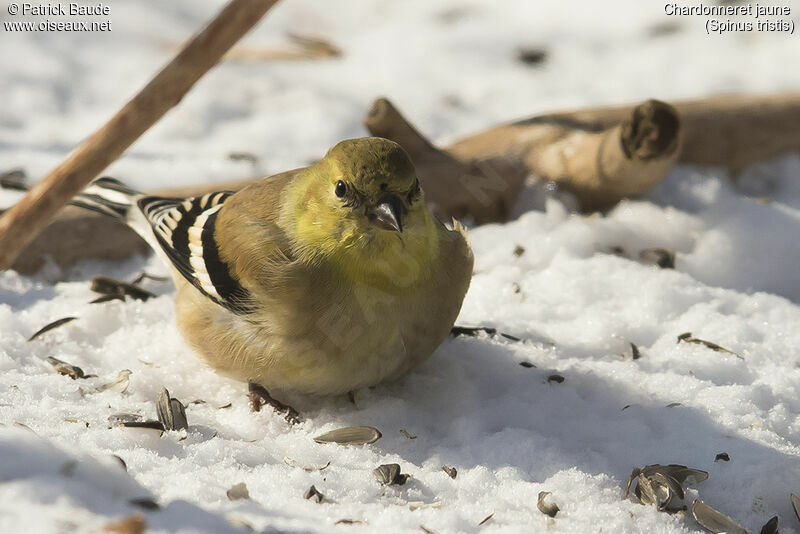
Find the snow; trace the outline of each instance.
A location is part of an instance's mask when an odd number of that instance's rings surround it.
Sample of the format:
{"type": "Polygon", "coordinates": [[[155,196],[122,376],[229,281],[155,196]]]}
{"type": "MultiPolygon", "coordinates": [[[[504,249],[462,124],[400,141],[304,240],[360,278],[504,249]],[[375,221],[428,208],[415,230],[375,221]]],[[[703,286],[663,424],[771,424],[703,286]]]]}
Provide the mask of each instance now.
{"type": "MultiPolygon", "coordinates": [[[[557,198],[521,201],[514,221],[470,229],[477,271],[457,324],[492,326],[525,341],[486,336],[451,338],[423,365],[396,383],[358,392],[355,406],[346,399],[290,399],[306,421],[293,428],[272,412],[249,413],[244,385],[216,375],[196,360],[175,329],[170,283],[145,281],[156,299],[90,305],[89,279],[98,273],[130,281],[139,271],[165,272],[156,258],[136,258],[120,264],[87,261],[63,274],[51,266],[35,276],[0,273],[0,481],[0,532],[91,532],[130,514],[143,514],[151,532],[242,532],[241,521],[266,532],[420,532],[420,526],[436,532],[699,532],[693,519],[620,499],[631,469],[654,463],[680,463],[709,472],[709,480],[689,487],[686,503],[698,497],[754,532],[776,514],[783,533],[800,532],[788,495],[799,491],[800,422],[800,251],[800,155],[789,155],[754,166],[735,181],[722,170],[679,166],[651,193],[621,203],[604,217],[571,214],[557,198]],[[155,399],[162,386],[186,404],[190,430],[157,436],[146,431],[107,427],[109,414],[127,412],[155,418],[155,399]],[[375,425],[384,436],[371,446],[316,445],[312,437],[346,425],[375,425]],[[371,474],[375,466],[397,462],[412,478],[402,487],[383,487],[371,474]],[[655,246],[676,250],[676,270],[640,263],[639,252],[655,246]],[[74,381],[55,373],[45,358],[55,356],[98,376],[74,381]],[[553,520],[535,509],[539,491],[548,491],[561,510],[553,520]],[[723,346],[742,357],[675,340],[685,331],[723,346]],[[125,369],[132,371],[126,392],[94,390],[125,369]],[[30,342],[26,339],[48,322],[67,316],[79,318],[30,342]],[[225,491],[244,481],[252,499],[229,501],[225,491]],[[327,497],[321,505],[302,498],[312,483],[327,497]],[[147,511],[128,502],[142,497],[160,503],[160,511],[147,511]],[[459,470],[454,480],[441,470],[444,464],[459,470]],[[631,359],[630,342],[640,347],[641,359],[631,359]],[[364,523],[336,525],[343,518],[364,523]],[[731,461],[713,461],[723,451],[731,461]]],[[[283,0],[242,43],[251,48],[287,48],[286,32],[323,36],[344,51],[339,59],[308,61],[229,61],[217,68],[107,172],[141,188],[242,178],[304,165],[342,138],[364,135],[360,122],[373,98],[386,94],[431,138],[442,143],[506,120],[564,108],[633,102],[652,97],[672,100],[724,92],[753,93],[800,89],[800,48],[796,37],[772,32],[706,36],[701,17],[666,17],[660,4],[633,1],[548,3],[308,1],[283,0]],[[514,57],[522,46],[547,48],[547,61],[540,67],[521,66],[514,57]],[[677,23],[678,32],[651,38],[651,27],[677,23]],[[252,152],[256,164],[228,159],[230,151],[252,152]]],[[[38,179],[122,104],[223,2],[216,0],[137,1],[112,4],[112,33],[2,33],[0,96],[0,170],[21,167],[38,179]]],[[[0,201],[10,204],[17,196],[3,192],[0,201]]]]}

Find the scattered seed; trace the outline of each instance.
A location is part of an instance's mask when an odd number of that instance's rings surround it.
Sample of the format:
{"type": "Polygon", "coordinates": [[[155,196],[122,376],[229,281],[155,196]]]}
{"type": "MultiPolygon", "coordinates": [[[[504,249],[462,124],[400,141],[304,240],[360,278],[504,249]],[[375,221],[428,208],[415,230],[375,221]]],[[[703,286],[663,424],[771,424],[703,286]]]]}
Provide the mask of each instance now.
{"type": "Polygon", "coordinates": [[[677,407],[682,405],[682,403],[678,402],[674,402],[664,406],[667,408],[672,408],[677,407]]]}
{"type": "Polygon", "coordinates": [[[408,432],[408,431],[404,429],[400,429],[400,431],[399,431],[402,435],[411,440],[417,439],[417,435],[413,435],[408,432]]]}
{"type": "Polygon", "coordinates": [[[399,464],[384,464],[374,469],[373,473],[380,483],[386,485],[404,485],[409,477],[409,475],[401,473],[401,468],[399,464]]]}
{"type": "Polygon", "coordinates": [[[231,404],[230,402],[226,404],[221,406],[218,406],[217,409],[228,409],[232,407],[232,402],[231,404]]]}
{"type": "Polygon", "coordinates": [[[79,367],[70,364],[54,357],[46,357],[47,362],[51,364],[58,373],[62,375],[68,376],[73,379],[85,378],[84,371],[79,367]]]}
{"type": "Polygon", "coordinates": [[[103,276],[94,276],[91,282],[91,290],[102,295],[113,295],[119,297],[130,296],[132,299],[145,301],[156,296],[156,295],[136,285],[103,276]]]}
{"type": "Polygon", "coordinates": [[[35,339],[41,335],[51,330],[77,319],[77,317],[66,317],[52,322],[46,325],[33,334],[27,341],[31,341],[35,339]]]}
{"type": "Polygon", "coordinates": [[[552,518],[556,516],[560,509],[557,504],[553,503],[546,503],[545,500],[547,496],[551,495],[551,492],[545,491],[541,491],[538,496],[537,508],[544,514],[552,518]]]}
{"type": "Polygon", "coordinates": [[[27,176],[25,171],[20,168],[18,169],[13,169],[0,174],[0,188],[19,191],[28,191],[29,187],[26,183],[27,176]]]}
{"type": "Polygon", "coordinates": [[[537,66],[543,63],[547,57],[547,52],[544,48],[533,47],[531,48],[527,47],[518,50],[517,55],[517,60],[522,63],[529,66],[537,66]]]}
{"type": "Polygon", "coordinates": [[[488,335],[493,337],[499,335],[512,341],[518,342],[522,339],[512,335],[504,333],[498,333],[496,328],[490,327],[470,327],[452,326],[450,334],[453,337],[463,336],[475,337],[480,333],[485,333],[488,335]]]}
{"type": "Polygon", "coordinates": [[[638,360],[641,356],[640,350],[639,349],[636,344],[630,342],[631,351],[633,360],[638,360]]]}
{"type": "Polygon", "coordinates": [[[158,432],[159,436],[161,436],[165,430],[163,424],[159,421],[133,421],[129,422],[120,422],[118,426],[126,428],[139,429],[152,430],[158,432]]]}
{"type": "Polygon", "coordinates": [[[519,363],[519,365],[525,368],[536,368],[536,365],[530,362],[524,361],[523,361],[519,363]]]}
{"type": "Polygon", "coordinates": [[[678,343],[684,342],[689,343],[701,344],[712,350],[733,355],[741,359],[745,359],[740,355],[715,343],[701,339],[693,337],[691,332],[687,332],[677,336],[678,343]]]}
{"type": "Polygon", "coordinates": [[[120,456],[113,454],[110,456],[117,460],[125,471],[127,471],[127,464],[120,456]]]}
{"type": "Polygon", "coordinates": [[[715,462],[722,461],[728,462],[730,459],[729,454],[725,452],[724,452],[717,454],[715,457],[715,462]]]}
{"type": "Polygon", "coordinates": [[[490,520],[491,520],[494,515],[495,511],[490,514],[477,524],[480,526],[486,523],[490,520]]]}
{"type": "Polygon", "coordinates": [[[102,392],[107,390],[116,391],[122,393],[126,391],[130,382],[129,378],[132,373],[132,371],[126,369],[120,371],[115,379],[108,383],[100,385],[96,389],[97,392],[102,392]]]}
{"type": "Polygon", "coordinates": [[[160,509],[160,505],[152,499],[148,498],[136,498],[128,501],[131,504],[138,507],[148,510],[156,510],[160,509]]]}
{"type": "Polygon", "coordinates": [[[419,528],[426,534],[436,534],[435,531],[431,530],[422,525],[421,524],[419,528]]]}
{"type": "Polygon", "coordinates": [[[108,416],[108,420],[111,427],[118,426],[122,424],[122,423],[139,422],[143,421],[143,417],[139,414],[125,413],[116,413],[108,416]]]}
{"type": "Polygon", "coordinates": [[[513,256],[518,257],[522,256],[525,252],[525,248],[522,246],[518,244],[519,245],[516,245],[513,251],[513,256]]]}
{"type": "Polygon", "coordinates": [[[800,497],[791,492],[790,497],[793,509],[798,519],[799,521],[800,519],[800,497]]]}
{"type": "Polygon", "coordinates": [[[629,403],[627,406],[626,404],[623,408],[622,407],[620,411],[623,411],[631,407],[631,406],[629,403]]]}
{"type": "Polygon", "coordinates": [[[741,534],[746,534],[746,530],[736,523],[730,518],[699,500],[695,500],[692,505],[692,514],[697,522],[707,530],[714,533],[741,534]]]}
{"type": "Polygon", "coordinates": [[[296,461],[287,457],[284,457],[284,462],[291,467],[299,467],[303,469],[303,470],[307,472],[322,471],[330,466],[331,462],[329,460],[324,466],[303,466],[299,465],[296,461]]]}
{"type": "Polygon", "coordinates": [[[685,465],[673,464],[664,465],[658,464],[652,464],[642,468],[642,472],[647,476],[651,476],[656,472],[660,472],[672,477],[682,485],[688,478],[693,477],[696,483],[702,482],[708,478],[708,473],[704,471],[686,467],[685,465]]]}
{"type": "Polygon", "coordinates": [[[558,374],[554,374],[549,376],[547,380],[550,383],[554,382],[558,383],[562,383],[566,380],[564,376],[558,374]]]}
{"type": "Polygon", "coordinates": [[[163,424],[166,430],[188,430],[188,423],[186,417],[184,405],[178,400],[170,397],[168,390],[166,388],[162,388],[158,396],[157,403],[157,413],[159,421],[163,424]]]}
{"type": "Polygon", "coordinates": [[[145,279],[149,279],[154,281],[165,282],[169,280],[169,277],[163,276],[153,275],[143,271],[129,284],[137,285],[145,279]]]}
{"type": "Polygon", "coordinates": [[[304,499],[311,500],[317,503],[322,503],[325,498],[323,494],[318,491],[313,484],[304,494],[304,499]]]}
{"type": "Polygon", "coordinates": [[[443,501],[436,501],[429,503],[422,501],[412,501],[407,503],[410,511],[415,511],[421,509],[431,508],[436,509],[440,509],[443,501]]]}
{"type": "Polygon", "coordinates": [[[234,485],[229,489],[227,490],[226,494],[229,500],[233,501],[246,499],[250,499],[249,491],[248,490],[246,484],[242,482],[234,485]]]}
{"type": "Polygon", "coordinates": [[[244,161],[248,162],[252,164],[257,164],[258,160],[257,156],[247,152],[230,152],[227,156],[228,159],[232,161],[244,161]]]}
{"type": "Polygon", "coordinates": [[[778,516],[774,516],[761,528],[760,534],[778,534],[778,528],[779,520],[778,516]]]}
{"type": "Polygon", "coordinates": [[[65,423],[66,422],[72,423],[76,423],[84,424],[88,429],[89,425],[89,422],[81,419],[73,418],[64,418],[65,423]]]}
{"type": "Polygon", "coordinates": [[[517,282],[513,282],[512,285],[512,291],[514,294],[518,294],[521,292],[521,288],[519,284],[517,282]]]}
{"type": "Polygon", "coordinates": [[[442,470],[449,476],[453,479],[456,479],[458,473],[456,468],[455,467],[451,467],[444,465],[446,466],[442,466],[442,470]]]}
{"type": "Polygon", "coordinates": [[[649,248],[641,251],[639,256],[642,261],[646,263],[653,264],[665,269],[675,269],[675,255],[674,251],[664,248],[649,248]]]}
{"type": "Polygon", "coordinates": [[[103,303],[115,300],[119,300],[124,302],[124,297],[120,295],[104,295],[90,301],[89,304],[94,304],[103,303]]]}
{"type": "Polygon", "coordinates": [[[313,438],[316,443],[335,443],[343,445],[361,445],[373,443],[382,437],[381,433],[377,428],[366,426],[356,426],[337,429],[323,434],[313,438]]]}
{"type": "Polygon", "coordinates": [[[336,525],[342,524],[346,525],[359,524],[365,523],[361,520],[347,519],[341,519],[335,522],[336,525]]]}
{"type": "Polygon", "coordinates": [[[106,524],[102,528],[102,532],[116,534],[144,534],[147,529],[147,524],[141,515],[131,515],[120,520],[106,524]]]}

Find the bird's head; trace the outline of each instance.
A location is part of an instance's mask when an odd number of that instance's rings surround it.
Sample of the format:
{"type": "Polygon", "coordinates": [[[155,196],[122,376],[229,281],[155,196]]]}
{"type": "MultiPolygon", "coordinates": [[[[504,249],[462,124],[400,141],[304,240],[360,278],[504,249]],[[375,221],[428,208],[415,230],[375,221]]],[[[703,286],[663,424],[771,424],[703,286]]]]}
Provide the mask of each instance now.
{"type": "Polygon", "coordinates": [[[342,141],[331,149],[322,160],[308,169],[298,182],[295,198],[296,235],[303,244],[313,249],[314,253],[325,255],[338,255],[345,253],[360,255],[367,259],[384,253],[429,254],[436,236],[435,222],[425,206],[424,196],[412,162],[407,154],[398,144],[384,138],[368,137],[342,141]]]}

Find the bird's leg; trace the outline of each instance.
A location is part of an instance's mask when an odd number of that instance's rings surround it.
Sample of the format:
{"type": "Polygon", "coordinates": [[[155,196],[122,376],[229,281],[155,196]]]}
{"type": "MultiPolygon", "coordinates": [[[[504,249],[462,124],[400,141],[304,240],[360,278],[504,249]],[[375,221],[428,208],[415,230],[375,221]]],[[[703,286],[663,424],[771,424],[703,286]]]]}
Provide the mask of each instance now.
{"type": "Polygon", "coordinates": [[[292,407],[279,401],[272,397],[266,389],[262,386],[253,382],[248,382],[248,387],[249,391],[248,395],[252,411],[256,412],[260,411],[262,406],[269,405],[273,407],[276,412],[283,414],[286,421],[291,424],[298,424],[300,421],[299,413],[292,407]]]}

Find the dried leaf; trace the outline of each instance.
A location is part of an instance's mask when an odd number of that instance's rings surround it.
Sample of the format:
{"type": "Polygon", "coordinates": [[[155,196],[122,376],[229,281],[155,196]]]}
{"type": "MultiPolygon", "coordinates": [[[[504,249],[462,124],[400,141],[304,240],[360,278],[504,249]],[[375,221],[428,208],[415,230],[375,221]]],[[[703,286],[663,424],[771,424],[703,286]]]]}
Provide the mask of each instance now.
{"type": "Polygon", "coordinates": [[[77,317],[66,317],[52,322],[46,325],[33,334],[27,341],[31,341],[35,339],[45,333],[51,330],[68,323],[77,319],[77,317]]]}
{"type": "Polygon", "coordinates": [[[322,503],[325,498],[323,494],[317,490],[313,484],[304,494],[304,499],[311,500],[317,503],[322,503]]]}
{"type": "Polygon", "coordinates": [[[238,483],[233,486],[227,490],[226,494],[229,500],[233,501],[245,499],[250,499],[249,492],[245,483],[238,483]]]}
{"type": "Polygon", "coordinates": [[[547,496],[551,495],[551,492],[543,491],[538,494],[537,508],[544,514],[552,518],[555,517],[560,510],[557,504],[553,503],[546,503],[545,500],[547,496]]]}
{"type": "Polygon", "coordinates": [[[68,376],[73,379],[85,378],[84,371],[79,367],[70,364],[54,357],[47,357],[46,361],[51,364],[58,373],[62,375],[68,376]]]}
{"type": "Polygon", "coordinates": [[[337,429],[323,434],[313,438],[315,442],[322,444],[325,443],[335,443],[343,445],[361,445],[373,443],[382,437],[381,433],[377,428],[366,426],[356,426],[337,429]]]}
{"type": "Polygon", "coordinates": [[[455,467],[451,467],[444,465],[446,466],[442,466],[442,470],[449,476],[453,479],[456,479],[458,473],[456,468],[455,467]]]}
{"type": "Polygon", "coordinates": [[[692,505],[692,514],[698,523],[707,530],[713,533],[740,534],[747,534],[745,529],[736,523],[730,518],[699,500],[695,500],[692,505]]]}

